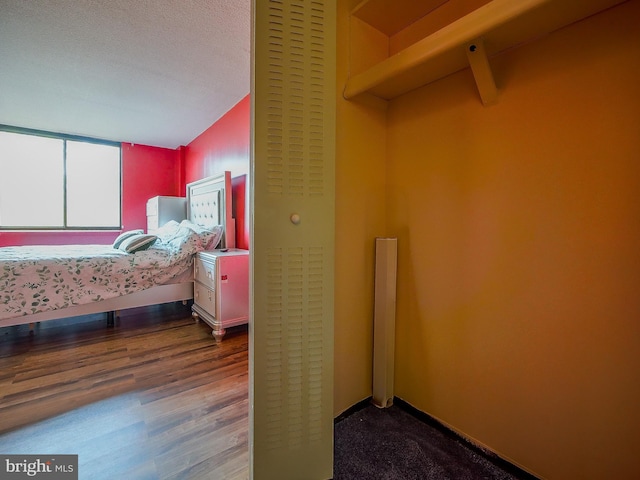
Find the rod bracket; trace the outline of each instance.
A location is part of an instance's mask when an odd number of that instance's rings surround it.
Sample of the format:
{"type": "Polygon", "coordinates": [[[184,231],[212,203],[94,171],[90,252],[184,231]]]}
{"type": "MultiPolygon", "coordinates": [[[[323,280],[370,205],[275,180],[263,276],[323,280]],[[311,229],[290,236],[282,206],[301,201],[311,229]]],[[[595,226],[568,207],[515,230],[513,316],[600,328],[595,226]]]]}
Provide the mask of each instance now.
{"type": "Polygon", "coordinates": [[[480,37],[466,44],[466,53],[482,102],[485,106],[497,103],[498,93],[486,52],[483,39],[480,37]]]}

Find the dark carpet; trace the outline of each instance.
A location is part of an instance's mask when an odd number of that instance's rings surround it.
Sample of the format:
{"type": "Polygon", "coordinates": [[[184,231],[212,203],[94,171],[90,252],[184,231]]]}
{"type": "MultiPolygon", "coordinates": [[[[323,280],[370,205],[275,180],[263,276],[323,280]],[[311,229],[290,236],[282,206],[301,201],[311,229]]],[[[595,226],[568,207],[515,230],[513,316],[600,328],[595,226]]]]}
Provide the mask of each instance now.
{"type": "Polygon", "coordinates": [[[454,435],[430,425],[396,405],[382,410],[370,404],[337,422],[335,426],[334,480],[360,479],[409,480],[474,480],[478,479],[529,480],[536,478],[514,467],[504,469],[500,464],[454,435]]]}

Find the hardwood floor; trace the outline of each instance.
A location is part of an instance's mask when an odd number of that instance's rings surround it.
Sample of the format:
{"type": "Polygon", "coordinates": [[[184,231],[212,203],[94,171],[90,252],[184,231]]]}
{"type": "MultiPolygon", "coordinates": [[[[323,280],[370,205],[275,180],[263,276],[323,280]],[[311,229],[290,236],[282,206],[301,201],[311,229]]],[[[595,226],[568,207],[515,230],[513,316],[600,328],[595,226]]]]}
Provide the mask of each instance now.
{"type": "Polygon", "coordinates": [[[0,329],[0,452],[20,454],[79,454],[79,479],[248,479],[248,339],[246,326],[230,329],[222,343],[216,346],[209,326],[193,323],[189,308],[180,304],[168,305],[123,311],[114,328],[107,328],[104,316],[85,317],[80,321],[54,321],[41,323],[32,336],[25,326],[0,329]]]}

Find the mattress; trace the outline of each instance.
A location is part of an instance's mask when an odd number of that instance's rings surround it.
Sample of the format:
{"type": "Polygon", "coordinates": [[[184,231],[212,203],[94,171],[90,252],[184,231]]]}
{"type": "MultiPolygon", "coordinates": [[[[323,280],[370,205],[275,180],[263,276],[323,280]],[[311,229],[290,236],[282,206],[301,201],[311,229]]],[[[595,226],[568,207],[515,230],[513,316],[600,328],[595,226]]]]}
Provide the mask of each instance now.
{"type": "Polygon", "coordinates": [[[146,250],[127,253],[108,245],[22,246],[0,248],[0,320],[70,307],[104,300],[144,290],[154,286],[180,282],[191,275],[194,254],[210,245],[212,239],[220,239],[221,231],[196,231],[175,222],[160,231],[156,243],[146,250]]]}

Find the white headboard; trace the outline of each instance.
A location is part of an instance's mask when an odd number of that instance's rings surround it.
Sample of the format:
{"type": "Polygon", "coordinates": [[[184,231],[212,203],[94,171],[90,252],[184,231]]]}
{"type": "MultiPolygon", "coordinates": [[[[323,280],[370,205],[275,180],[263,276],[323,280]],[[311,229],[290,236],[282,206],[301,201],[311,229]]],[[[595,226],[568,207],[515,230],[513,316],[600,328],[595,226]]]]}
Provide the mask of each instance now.
{"type": "Polygon", "coordinates": [[[212,176],[187,184],[187,218],[193,222],[206,228],[211,228],[217,225],[223,225],[224,232],[218,248],[235,248],[235,223],[232,212],[232,201],[231,174],[228,170],[219,174],[212,176]]]}

